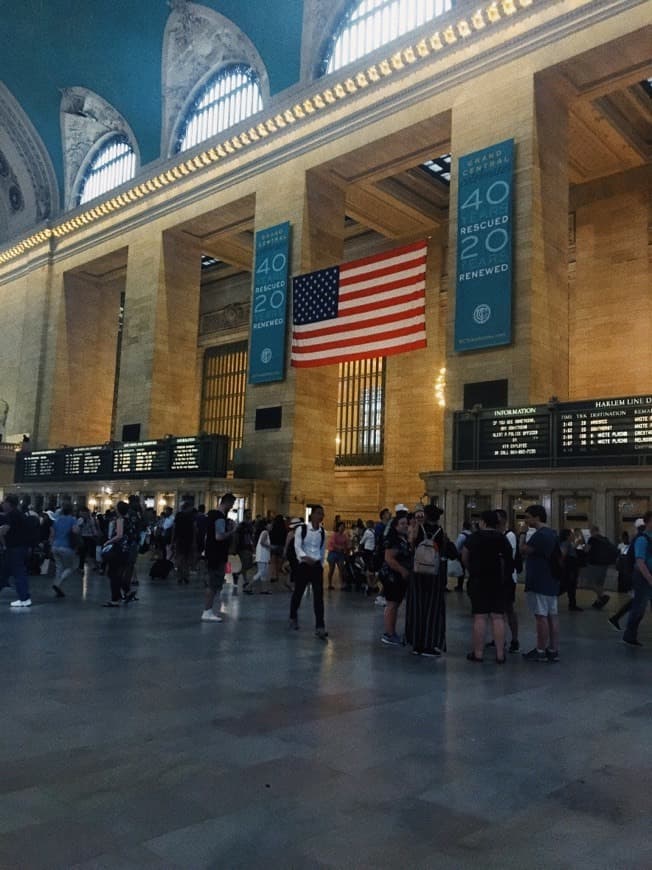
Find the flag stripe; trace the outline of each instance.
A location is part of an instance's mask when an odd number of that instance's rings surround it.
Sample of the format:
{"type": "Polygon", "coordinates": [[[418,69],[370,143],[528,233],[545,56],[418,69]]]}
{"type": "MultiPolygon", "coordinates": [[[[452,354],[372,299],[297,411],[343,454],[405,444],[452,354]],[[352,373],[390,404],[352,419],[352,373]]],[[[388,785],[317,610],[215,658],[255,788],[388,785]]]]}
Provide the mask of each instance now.
{"type": "Polygon", "coordinates": [[[301,366],[327,365],[336,362],[398,353],[426,346],[425,317],[426,242],[421,242],[345,264],[325,276],[324,270],[294,279],[294,324],[292,342],[292,365],[301,366]]]}
{"type": "MultiPolygon", "coordinates": [[[[391,327],[385,326],[381,329],[370,329],[366,327],[355,330],[348,331],[344,338],[336,331],[330,332],[331,338],[323,336],[317,341],[318,346],[325,349],[336,346],[345,347],[351,340],[359,338],[366,339],[376,335],[384,335],[391,337],[401,334],[407,334],[415,328],[423,326],[423,318],[418,315],[393,323],[391,327]]],[[[308,339],[296,337],[294,342],[297,352],[307,349],[311,351],[315,345],[315,341],[312,337],[308,339]]]]}

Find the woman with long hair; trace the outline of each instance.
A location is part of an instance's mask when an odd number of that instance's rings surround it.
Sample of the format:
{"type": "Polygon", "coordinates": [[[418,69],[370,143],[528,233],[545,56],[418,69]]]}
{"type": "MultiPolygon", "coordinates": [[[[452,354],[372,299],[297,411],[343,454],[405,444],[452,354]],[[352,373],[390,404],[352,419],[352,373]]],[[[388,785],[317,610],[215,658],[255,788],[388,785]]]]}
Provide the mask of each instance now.
{"type": "Polygon", "coordinates": [[[396,631],[396,626],[398,610],[405,596],[412,569],[412,551],[408,538],[408,523],[407,512],[399,511],[391,522],[386,538],[384,562],[380,572],[386,601],[384,612],[384,632],[381,638],[382,644],[399,646],[403,643],[401,638],[396,631]]]}
{"type": "Polygon", "coordinates": [[[136,599],[136,593],[130,591],[131,572],[130,557],[131,546],[137,535],[134,521],[129,517],[129,505],[123,501],[119,501],[116,507],[117,514],[112,534],[104,546],[112,545],[107,560],[108,567],[107,571],[110,581],[111,599],[105,603],[104,607],[119,607],[123,600],[126,604],[136,599]]]}

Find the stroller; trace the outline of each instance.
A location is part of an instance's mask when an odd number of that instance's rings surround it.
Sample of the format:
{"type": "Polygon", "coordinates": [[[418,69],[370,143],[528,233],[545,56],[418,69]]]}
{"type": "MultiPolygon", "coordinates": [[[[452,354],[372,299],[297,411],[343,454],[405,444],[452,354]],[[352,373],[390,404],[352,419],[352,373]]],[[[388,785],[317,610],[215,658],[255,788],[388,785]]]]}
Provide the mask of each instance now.
{"type": "Polygon", "coordinates": [[[361,553],[353,553],[346,556],[343,567],[343,575],[346,589],[355,589],[359,591],[365,592],[367,588],[367,570],[364,558],[361,553]]]}

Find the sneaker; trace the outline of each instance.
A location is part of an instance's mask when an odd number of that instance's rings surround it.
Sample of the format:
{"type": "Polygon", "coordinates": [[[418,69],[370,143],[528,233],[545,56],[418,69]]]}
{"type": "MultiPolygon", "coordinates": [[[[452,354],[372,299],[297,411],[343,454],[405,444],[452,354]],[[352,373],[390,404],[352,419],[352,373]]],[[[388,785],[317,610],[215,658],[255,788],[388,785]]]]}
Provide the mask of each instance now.
{"type": "Polygon", "coordinates": [[[547,661],[551,663],[556,663],[560,661],[559,654],[557,650],[546,649],[546,655],[547,661]]]}
{"type": "Polygon", "coordinates": [[[391,634],[384,633],[381,638],[381,643],[388,645],[392,645],[401,646],[402,642],[399,636],[395,633],[391,634]]]}
{"type": "Polygon", "coordinates": [[[202,614],[201,621],[214,622],[223,622],[222,617],[218,614],[211,610],[205,610],[202,614]]]}
{"type": "Polygon", "coordinates": [[[625,644],[632,647],[643,647],[643,644],[637,640],[633,640],[623,636],[622,641],[625,644]]]}
{"type": "Polygon", "coordinates": [[[31,598],[24,600],[16,600],[10,603],[10,607],[14,609],[31,607],[32,603],[31,598]]]}
{"type": "Polygon", "coordinates": [[[328,633],[324,627],[316,629],[315,634],[316,637],[322,640],[326,640],[328,637],[328,633]]]}
{"type": "Polygon", "coordinates": [[[378,595],[375,600],[374,603],[375,605],[384,607],[387,603],[385,597],[381,595],[378,595]]]}
{"type": "Polygon", "coordinates": [[[523,657],[526,661],[541,662],[547,662],[548,658],[545,651],[540,651],[536,648],[534,648],[527,653],[523,653],[523,657]]]}
{"type": "Polygon", "coordinates": [[[424,657],[429,658],[436,658],[441,657],[442,654],[440,649],[436,648],[430,651],[424,651],[420,654],[424,657]]]}
{"type": "Polygon", "coordinates": [[[618,621],[615,616],[613,616],[608,619],[608,623],[617,631],[621,631],[622,629],[618,621]]]}
{"type": "Polygon", "coordinates": [[[294,618],[289,618],[288,629],[298,631],[299,629],[298,619],[294,618]]]}
{"type": "Polygon", "coordinates": [[[65,593],[63,591],[58,585],[54,584],[51,586],[55,593],[57,598],[61,598],[65,597],[65,593]]]}
{"type": "Polygon", "coordinates": [[[606,594],[603,594],[596,599],[591,606],[594,609],[598,610],[602,610],[609,601],[610,600],[610,596],[606,594]]]}
{"type": "Polygon", "coordinates": [[[515,653],[519,651],[520,649],[520,645],[519,641],[515,640],[512,640],[509,645],[508,649],[509,653],[515,653]]]}

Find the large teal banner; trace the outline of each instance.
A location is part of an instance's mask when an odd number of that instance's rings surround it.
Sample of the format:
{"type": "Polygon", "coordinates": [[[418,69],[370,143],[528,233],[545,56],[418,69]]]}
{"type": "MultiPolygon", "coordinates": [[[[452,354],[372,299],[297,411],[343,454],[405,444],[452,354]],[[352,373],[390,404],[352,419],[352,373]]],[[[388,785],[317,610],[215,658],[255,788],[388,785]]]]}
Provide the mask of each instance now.
{"type": "Polygon", "coordinates": [[[458,213],[455,336],[454,349],[459,352],[511,343],[512,251],[512,201],[514,140],[510,139],[462,157],[458,160],[458,213]]]}
{"type": "Polygon", "coordinates": [[[256,232],[255,241],[255,261],[249,355],[249,384],[258,384],[283,380],[285,376],[287,302],[290,223],[285,223],[256,232]]]}

